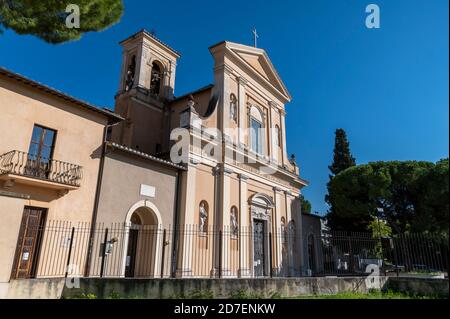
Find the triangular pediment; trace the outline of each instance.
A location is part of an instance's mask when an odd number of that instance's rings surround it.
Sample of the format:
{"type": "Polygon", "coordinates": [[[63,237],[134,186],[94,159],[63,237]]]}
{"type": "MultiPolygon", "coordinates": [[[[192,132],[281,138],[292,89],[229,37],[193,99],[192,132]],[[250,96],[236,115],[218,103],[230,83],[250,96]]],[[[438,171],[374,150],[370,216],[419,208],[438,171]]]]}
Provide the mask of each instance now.
{"type": "Polygon", "coordinates": [[[227,42],[227,46],[240,60],[263,78],[268,82],[278,91],[290,101],[291,97],[275,68],[264,50],[259,48],[252,47],[234,43],[227,42]]]}
{"type": "Polygon", "coordinates": [[[256,70],[263,75],[266,79],[271,80],[271,77],[270,70],[267,70],[267,66],[265,69],[264,64],[264,62],[261,57],[261,56],[251,54],[243,53],[238,53],[239,57],[240,56],[249,64],[256,70]]]}

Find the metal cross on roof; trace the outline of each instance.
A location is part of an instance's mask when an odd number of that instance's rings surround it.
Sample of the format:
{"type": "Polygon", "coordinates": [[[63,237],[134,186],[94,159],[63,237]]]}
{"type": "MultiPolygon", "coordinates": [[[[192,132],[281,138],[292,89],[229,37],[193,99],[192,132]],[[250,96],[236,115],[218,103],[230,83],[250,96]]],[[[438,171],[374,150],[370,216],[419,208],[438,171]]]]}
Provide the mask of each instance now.
{"type": "Polygon", "coordinates": [[[257,45],[257,39],[259,38],[259,34],[258,36],[256,28],[253,28],[252,32],[254,37],[254,46],[256,49],[257,45]]]}

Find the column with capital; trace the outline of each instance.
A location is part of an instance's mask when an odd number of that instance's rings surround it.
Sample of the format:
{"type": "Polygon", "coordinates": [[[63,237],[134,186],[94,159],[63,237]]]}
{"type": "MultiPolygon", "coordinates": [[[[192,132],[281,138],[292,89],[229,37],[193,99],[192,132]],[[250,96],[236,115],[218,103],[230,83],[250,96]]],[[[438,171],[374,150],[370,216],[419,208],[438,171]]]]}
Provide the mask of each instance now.
{"type": "Polygon", "coordinates": [[[282,135],[282,162],[283,166],[287,164],[288,160],[287,150],[286,145],[286,132],[285,119],[286,113],[282,108],[280,111],[281,126],[280,130],[281,130],[280,134],[282,135]]]}
{"type": "Polygon", "coordinates": [[[232,70],[227,64],[223,64],[216,67],[214,71],[215,73],[215,77],[214,94],[219,96],[218,121],[218,128],[222,133],[229,127],[230,115],[230,78],[232,75],[232,70]]]}
{"type": "Polygon", "coordinates": [[[273,253],[273,258],[275,261],[275,269],[274,274],[280,274],[282,270],[284,262],[283,261],[283,253],[282,255],[283,247],[283,241],[284,237],[283,228],[281,224],[281,214],[282,216],[281,207],[281,202],[282,198],[281,193],[281,189],[274,187],[273,190],[274,203],[273,212],[273,217],[275,225],[275,234],[273,237],[275,240],[275,247],[276,247],[274,255],[273,253]]]}
{"type": "Polygon", "coordinates": [[[134,86],[136,86],[142,88],[148,89],[146,81],[146,75],[149,75],[151,71],[151,66],[150,68],[150,72],[147,64],[149,57],[149,53],[148,49],[142,46],[139,46],[137,50],[136,59],[136,69],[134,86]]]}
{"type": "Polygon", "coordinates": [[[269,101],[269,112],[270,130],[270,135],[271,151],[270,158],[272,162],[277,162],[279,161],[278,156],[279,158],[278,149],[278,138],[279,138],[277,134],[281,134],[275,130],[274,119],[278,114],[278,108],[275,102],[271,101],[270,103],[269,101]]]}
{"type": "Polygon", "coordinates": [[[196,164],[192,162],[189,162],[187,171],[183,173],[181,183],[181,206],[180,212],[184,212],[184,214],[180,214],[180,218],[178,227],[180,231],[177,232],[178,240],[178,245],[177,268],[176,273],[177,277],[190,277],[192,274],[192,245],[188,235],[195,229],[193,229],[198,224],[195,220],[195,213],[197,208],[195,204],[196,192],[196,179],[197,171],[196,164]]]}
{"type": "Polygon", "coordinates": [[[274,150],[274,146],[273,131],[274,131],[272,119],[272,102],[269,102],[268,105],[268,115],[267,113],[268,118],[267,122],[268,132],[267,136],[268,138],[268,150],[267,155],[270,161],[273,157],[274,150]]]}
{"type": "Polygon", "coordinates": [[[222,255],[221,259],[222,263],[221,267],[222,271],[221,277],[229,277],[232,275],[231,266],[231,262],[232,258],[231,253],[231,237],[232,239],[230,228],[230,211],[231,207],[230,202],[230,195],[231,191],[230,187],[231,183],[231,174],[234,172],[228,168],[224,164],[220,172],[221,176],[221,182],[220,195],[221,201],[220,208],[218,213],[221,219],[222,241],[222,247],[221,251],[222,255]]]}
{"type": "Polygon", "coordinates": [[[174,97],[175,82],[176,66],[176,62],[172,61],[169,61],[169,67],[167,71],[167,85],[169,92],[167,92],[167,99],[172,100],[174,97]]]}
{"type": "Polygon", "coordinates": [[[245,121],[246,117],[247,107],[245,102],[247,79],[246,81],[243,77],[239,77],[238,80],[238,144],[242,149],[245,143],[245,129],[247,126],[245,121]]]}
{"type": "Polygon", "coordinates": [[[239,210],[239,268],[238,275],[240,278],[244,278],[251,277],[252,273],[251,268],[251,262],[253,259],[251,242],[252,244],[252,228],[250,225],[250,216],[248,204],[248,187],[247,182],[248,178],[246,175],[240,174],[239,177],[239,203],[240,201],[239,210]]]}

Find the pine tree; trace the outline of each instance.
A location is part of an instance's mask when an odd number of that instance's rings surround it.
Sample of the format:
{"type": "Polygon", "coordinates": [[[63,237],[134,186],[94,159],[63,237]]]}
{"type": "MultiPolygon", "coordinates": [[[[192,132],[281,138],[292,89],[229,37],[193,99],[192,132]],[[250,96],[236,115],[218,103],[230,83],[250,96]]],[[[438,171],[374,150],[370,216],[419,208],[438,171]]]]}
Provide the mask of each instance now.
{"type": "Polygon", "coordinates": [[[74,0],[68,1],[42,0],[0,0],[0,35],[3,29],[11,29],[20,34],[27,34],[36,36],[49,43],[55,44],[78,39],[86,32],[95,32],[103,30],[119,21],[124,9],[122,0],[74,0]],[[66,11],[68,4],[76,5],[79,9],[79,17],[80,23],[79,27],[69,28],[66,23],[66,19],[69,18],[72,11],[66,11]]]}
{"type": "Polygon", "coordinates": [[[327,185],[328,193],[325,197],[325,201],[328,203],[329,207],[327,218],[327,222],[329,226],[332,230],[352,230],[352,222],[347,220],[339,215],[330,199],[329,192],[330,194],[330,184],[333,178],[338,174],[346,169],[356,165],[356,162],[350,151],[350,145],[345,131],[341,128],[340,128],[335,131],[335,143],[333,155],[333,160],[332,164],[328,167],[331,173],[329,176],[329,181],[327,185]]]}

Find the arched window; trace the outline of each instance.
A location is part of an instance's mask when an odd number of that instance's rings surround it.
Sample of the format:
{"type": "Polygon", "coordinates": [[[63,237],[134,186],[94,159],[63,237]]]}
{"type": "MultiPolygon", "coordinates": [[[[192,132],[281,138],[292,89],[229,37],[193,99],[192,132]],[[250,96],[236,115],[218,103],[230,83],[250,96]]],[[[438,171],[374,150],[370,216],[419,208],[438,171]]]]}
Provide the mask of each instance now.
{"type": "Polygon", "coordinates": [[[263,154],[264,136],[264,119],[263,115],[260,110],[256,107],[252,105],[250,112],[250,142],[251,150],[258,154],[263,154]]]}
{"type": "Polygon", "coordinates": [[[238,210],[236,206],[234,206],[231,208],[230,215],[230,226],[231,234],[233,237],[237,237],[239,229],[238,218],[238,210]]]}
{"type": "Polygon", "coordinates": [[[161,68],[159,64],[153,61],[152,66],[151,76],[150,89],[150,93],[155,96],[159,96],[161,88],[162,78],[162,72],[161,68]]]}
{"type": "Polygon", "coordinates": [[[130,63],[127,70],[125,82],[125,91],[129,91],[133,86],[135,78],[136,62],[136,57],[134,54],[131,59],[130,63]]]}
{"type": "Polygon", "coordinates": [[[237,99],[235,95],[233,94],[231,94],[230,97],[230,111],[229,109],[230,115],[230,119],[236,122],[237,122],[237,99]]]}
{"type": "Polygon", "coordinates": [[[199,209],[199,231],[202,233],[206,233],[208,228],[208,223],[209,213],[208,215],[209,210],[208,203],[204,200],[200,202],[199,209]]]}

